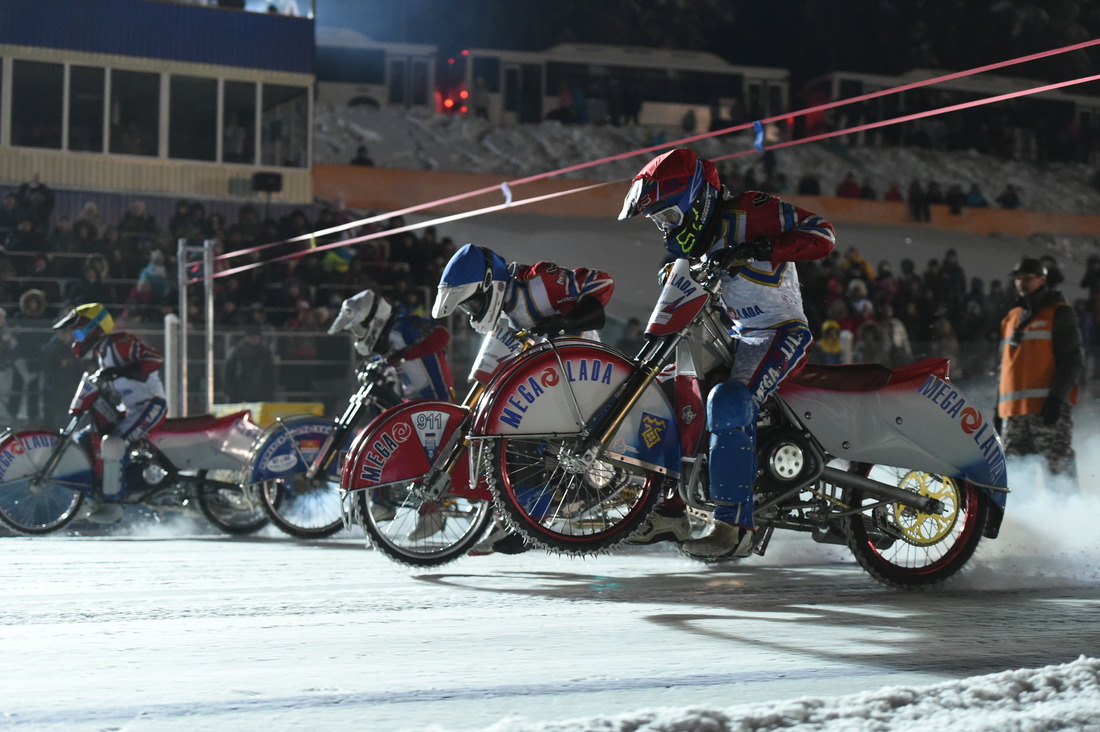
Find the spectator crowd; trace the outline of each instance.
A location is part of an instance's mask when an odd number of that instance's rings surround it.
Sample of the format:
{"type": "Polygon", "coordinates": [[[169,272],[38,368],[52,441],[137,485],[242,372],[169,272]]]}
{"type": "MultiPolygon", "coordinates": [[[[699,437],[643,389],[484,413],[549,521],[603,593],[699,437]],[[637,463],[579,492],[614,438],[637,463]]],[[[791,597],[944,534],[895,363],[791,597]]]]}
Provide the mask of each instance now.
{"type": "MultiPolygon", "coordinates": [[[[404,313],[425,314],[443,268],[457,247],[431,227],[407,232],[399,215],[380,225],[353,227],[312,238],[318,246],[375,232],[383,236],[353,246],[316,251],[310,244],[312,232],[338,228],[358,218],[341,205],[294,209],[279,216],[265,216],[250,202],[239,207],[235,222],[197,201],[179,200],[170,219],[161,225],[140,199],[132,200],[118,221],[105,221],[96,203],[88,201],[73,215],[55,210],[54,193],[36,177],[4,194],[0,217],[0,303],[11,304],[0,310],[0,417],[37,417],[45,407],[41,399],[23,399],[25,391],[80,373],[48,326],[67,308],[85,302],[104,302],[122,327],[158,327],[164,316],[178,310],[176,242],[213,242],[218,272],[234,271],[215,279],[215,322],[220,330],[262,334],[264,339],[244,338],[218,355],[228,364],[220,396],[229,401],[254,401],[279,389],[302,393],[347,376],[336,364],[349,363],[351,356],[339,339],[321,339],[345,298],[368,287],[384,294],[404,313]],[[272,362],[283,363],[279,385],[272,362]]],[[[1011,281],[967,276],[955,250],[920,265],[910,259],[870,265],[856,248],[840,249],[822,261],[799,264],[806,309],[816,340],[811,359],[825,363],[878,362],[896,367],[930,355],[951,358],[954,379],[987,376],[995,365],[1000,320],[1016,300],[1011,281]]],[[[1100,259],[1092,258],[1081,282],[1089,297],[1075,304],[1090,357],[1100,305],[1100,259]]],[[[188,315],[194,325],[203,323],[202,285],[193,283],[188,290],[188,315]]],[[[734,189],[769,188],[768,180],[760,182],[727,167],[723,178],[734,189]]],[[[869,199],[866,188],[849,175],[837,188],[869,199]]],[[[1054,289],[1063,278],[1054,260],[1046,262],[1054,289]]],[[[912,211],[915,190],[933,191],[938,187],[912,182],[908,194],[912,211]]],[[[60,421],[66,404],[49,404],[50,418],[60,421]]],[[[886,197],[901,196],[894,186],[886,197]]]]}

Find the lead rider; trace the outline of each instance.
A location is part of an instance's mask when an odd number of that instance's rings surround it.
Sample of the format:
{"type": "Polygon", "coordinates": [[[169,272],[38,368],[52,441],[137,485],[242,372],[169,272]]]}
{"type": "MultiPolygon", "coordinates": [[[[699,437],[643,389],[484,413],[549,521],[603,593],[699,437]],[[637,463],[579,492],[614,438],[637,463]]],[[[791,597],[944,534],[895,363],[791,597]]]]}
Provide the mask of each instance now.
{"type": "Polygon", "coordinates": [[[703,538],[684,541],[690,534],[689,522],[678,499],[657,506],[648,523],[631,537],[633,543],[649,543],[670,535],[681,542],[685,553],[704,559],[748,556],[752,549],[755,527],[753,520],[753,488],[757,474],[755,427],[760,407],[786,377],[803,366],[813,341],[802,304],[796,268],[790,263],[826,257],[835,247],[834,227],[822,217],[766,193],[752,190],[734,194],[722,185],[715,165],[682,147],[654,158],[634,177],[618,220],[645,214],[663,232],[665,248],[675,257],[715,262],[722,270],[722,298],[734,323],[732,334],[737,340],[736,358],[728,379],[709,392],[706,418],[710,431],[709,461],[710,499],[716,504],[714,530],[703,538]]]}

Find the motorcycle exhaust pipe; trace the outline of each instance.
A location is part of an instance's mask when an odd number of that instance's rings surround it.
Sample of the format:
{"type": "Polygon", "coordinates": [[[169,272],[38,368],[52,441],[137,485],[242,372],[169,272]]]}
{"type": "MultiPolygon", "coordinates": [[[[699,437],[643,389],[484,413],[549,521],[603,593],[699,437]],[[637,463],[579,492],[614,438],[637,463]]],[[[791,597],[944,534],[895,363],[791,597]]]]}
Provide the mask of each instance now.
{"type": "Polygon", "coordinates": [[[823,469],[820,479],[844,487],[861,489],[877,497],[908,506],[929,514],[942,514],[946,508],[940,500],[923,496],[901,488],[829,466],[823,469]]]}

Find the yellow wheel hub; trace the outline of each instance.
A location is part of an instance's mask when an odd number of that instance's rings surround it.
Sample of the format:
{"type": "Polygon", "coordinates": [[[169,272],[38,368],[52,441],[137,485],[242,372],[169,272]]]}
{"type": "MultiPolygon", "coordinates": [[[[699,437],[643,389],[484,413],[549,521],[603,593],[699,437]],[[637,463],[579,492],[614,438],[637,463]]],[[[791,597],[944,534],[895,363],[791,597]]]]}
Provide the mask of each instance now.
{"type": "Polygon", "coordinates": [[[925,497],[940,501],[945,506],[942,514],[926,513],[911,507],[900,504],[894,504],[894,524],[902,532],[903,538],[908,543],[920,546],[932,545],[944,539],[954,528],[958,520],[961,496],[958,486],[954,479],[918,471],[911,471],[903,477],[899,483],[899,487],[925,497]]]}

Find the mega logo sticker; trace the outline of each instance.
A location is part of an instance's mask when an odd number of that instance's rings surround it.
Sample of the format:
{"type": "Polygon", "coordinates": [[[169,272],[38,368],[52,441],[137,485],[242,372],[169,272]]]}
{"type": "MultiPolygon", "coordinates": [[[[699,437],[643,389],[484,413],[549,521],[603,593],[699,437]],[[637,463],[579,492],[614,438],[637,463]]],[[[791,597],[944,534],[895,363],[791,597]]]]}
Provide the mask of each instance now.
{"type": "Polygon", "coordinates": [[[918,388],[918,393],[933,403],[948,417],[959,424],[961,430],[972,438],[985,459],[993,480],[1002,481],[1007,473],[1003,453],[1000,448],[998,436],[992,425],[984,420],[980,411],[969,404],[967,399],[949,383],[933,375],[929,375],[925,382],[918,388]]]}

